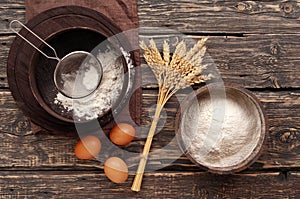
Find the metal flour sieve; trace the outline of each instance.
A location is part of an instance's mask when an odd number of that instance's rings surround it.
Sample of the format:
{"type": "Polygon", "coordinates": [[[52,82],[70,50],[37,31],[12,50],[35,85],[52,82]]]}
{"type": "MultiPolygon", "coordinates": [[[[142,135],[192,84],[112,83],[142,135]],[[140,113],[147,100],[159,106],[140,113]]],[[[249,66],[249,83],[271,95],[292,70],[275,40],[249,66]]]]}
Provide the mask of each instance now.
{"type": "Polygon", "coordinates": [[[9,26],[11,30],[33,47],[44,56],[49,59],[58,61],[54,73],[54,82],[59,92],[68,97],[76,99],[85,97],[93,93],[98,87],[100,83],[102,78],[103,72],[102,66],[99,60],[92,54],[88,52],[84,51],[75,51],[70,53],[66,55],[60,59],[57,55],[56,50],[27,27],[24,24],[17,20],[11,21],[9,26]],[[14,23],[18,23],[20,25],[42,42],[54,52],[54,56],[50,56],[45,53],[23,36],[13,27],[14,23]]]}

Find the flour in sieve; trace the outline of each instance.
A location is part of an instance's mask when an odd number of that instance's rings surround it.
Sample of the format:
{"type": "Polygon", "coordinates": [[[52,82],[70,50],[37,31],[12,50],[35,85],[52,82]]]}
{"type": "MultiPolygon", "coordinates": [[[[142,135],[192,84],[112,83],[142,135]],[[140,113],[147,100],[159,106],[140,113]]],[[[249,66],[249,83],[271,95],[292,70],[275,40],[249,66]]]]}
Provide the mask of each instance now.
{"type": "Polygon", "coordinates": [[[96,68],[94,67],[90,67],[84,74],[83,81],[83,83],[82,81],[84,87],[88,90],[93,90],[97,87],[99,80],[100,76],[96,68]]]}
{"type": "Polygon", "coordinates": [[[207,167],[228,167],[236,165],[245,160],[253,151],[258,141],[259,133],[261,129],[259,122],[259,112],[251,112],[244,107],[255,106],[239,96],[227,94],[227,96],[216,98],[212,100],[209,96],[202,97],[200,101],[194,99],[189,108],[183,113],[180,129],[182,133],[182,138],[187,150],[194,160],[207,167]]]}
{"type": "MultiPolygon", "coordinates": [[[[101,82],[97,90],[90,95],[86,97],[78,99],[72,99],[65,96],[60,93],[57,94],[54,103],[63,106],[68,112],[73,111],[73,118],[78,121],[96,119],[100,115],[105,113],[115,104],[119,97],[121,93],[123,84],[124,74],[123,65],[121,60],[115,51],[109,49],[105,52],[99,52],[97,57],[100,61],[102,65],[103,70],[103,74],[101,82]]],[[[91,89],[99,77],[95,77],[96,72],[90,71],[84,78],[84,86],[91,89]]]]}

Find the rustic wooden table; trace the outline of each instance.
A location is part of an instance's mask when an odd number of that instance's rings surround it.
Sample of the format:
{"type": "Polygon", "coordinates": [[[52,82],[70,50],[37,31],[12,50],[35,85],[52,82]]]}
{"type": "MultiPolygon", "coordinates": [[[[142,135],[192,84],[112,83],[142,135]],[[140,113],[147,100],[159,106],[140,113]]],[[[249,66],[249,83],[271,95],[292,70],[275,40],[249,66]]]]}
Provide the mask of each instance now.
{"type": "MultiPolygon", "coordinates": [[[[158,171],[145,174],[141,192],[135,193],[130,190],[133,174],[126,183],[120,185],[114,184],[107,179],[97,161],[81,161],[75,158],[73,151],[74,146],[78,138],[75,134],[61,134],[45,132],[34,134],[31,130],[29,122],[17,107],[8,87],[6,72],[6,62],[10,46],[15,36],[8,29],[8,22],[13,19],[25,20],[25,5],[24,0],[1,0],[0,5],[0,88],[0,116],[1,120],[0,131],[0,198],[82,198],[86,197],[90,198],[300,198],[300,77],[300,19],[300,1],[221,1],[171,0],[167,1],[151,0],[139,0],[138,5],[139,22],[140,26],[161,26],[177,30],[185,34],[190,38],[199,38],[204,35],[210,37],[207,43],[208,51],[218,67],[225,82],[234,82],[251,90],[262,102],[269,119],[269,133],[265,150],[255,164],[245,171],[234,175],[224,176],[209,174],[199,169],[183,156],[167,167],[158,171]]],[[[178,105],[174,99],[167,104],[167,120],[163,132],[154,138],[152,150],[156,149],[167,144],[174,135],[174,117],[178,105]]],[[[146,85],[143,91],[143,125],[150,122],[149,114],[156,99],[157,89],[155,85],[146,85]]],[[[172,151],[169,155],[158,157],[151,157],[149,164],[160,165],[172,158],[172,151]]],[[[141,32],[140,39],[153,37],[166,39],[167,35],[152,35],[146,32],[141,32]]],[[[143,81],[148,81],[154,77],[147,71],[143,77],[143,81]]]]}

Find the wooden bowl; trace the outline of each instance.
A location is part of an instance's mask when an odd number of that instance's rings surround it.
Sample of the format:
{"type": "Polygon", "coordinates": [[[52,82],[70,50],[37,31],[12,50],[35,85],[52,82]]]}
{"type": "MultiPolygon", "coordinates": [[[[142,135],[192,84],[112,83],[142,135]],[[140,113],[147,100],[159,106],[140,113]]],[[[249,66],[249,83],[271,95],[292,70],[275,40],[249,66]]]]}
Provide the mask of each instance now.
{"type": "Polygon", "coordinates": [[[252,93],[238,86],[231,84],[214,83],[203,87],[188,95],[177,114],[176,119],[176,136],[181,149],[191,161],[208,171],[213,173],[224,174],[231,174],[242,170],[250,166],[259,156],[263,147],[267,132],[267,126],[266,117],[259,101],[252,93]]]}
{"type": "MultiPolygon", "coordinates": [[[[19,37],[17,35],[11,47],[8,59],[7,69],[9,86],[15,99],[25,114],[35,123],[49,130],[63,131],[74,130],[75,128],[72,114],[62,112],[60,106],[53,103],[55,97],[58,92],[54,84],[53,77],[53,71],[57,63],[44,57],[19,37]]],[[[115,25],[112,21],[103,15],[93,10],[77,6],[65,6],[48,10],[38,15],[28,22],[26,25],[55,48],[59,57],[63,57],[67,53],[78,50],[91,51],[96,46],[107,38],[121,32],[120,28],[115,25]]],[[[118,111],[128,98],[126,94],[129,85],[128,78],[124,78],[124,82],[121,95],[115,110],[110,110],[97,118],[101,126],[112,120],[112,111],[118,111]]],[[[34,43],[42,49],[47,50],[42,43],[34,38],[23,28],[20,32],[26,38],[34,43]]],[[[122,37],[122,45],[126,50],[129,45],[122,37]]],[[[127,71],[127,64],[123,59],[124,71],[124,75],[127,71]]],[[[75,123],[87,123],[90,121],[79,121],[75,123]]],[[[134,76],[134,71],[130,76],[134,76]]],[[[87,128],[90,126],[86,124],[87,128]]]]}

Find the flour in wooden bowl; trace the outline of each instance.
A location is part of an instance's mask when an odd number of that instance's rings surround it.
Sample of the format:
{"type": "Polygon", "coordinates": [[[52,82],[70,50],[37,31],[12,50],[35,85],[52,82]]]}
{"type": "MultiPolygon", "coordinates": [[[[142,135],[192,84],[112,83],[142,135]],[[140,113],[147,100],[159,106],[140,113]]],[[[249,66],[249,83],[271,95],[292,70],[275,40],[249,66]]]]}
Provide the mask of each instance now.
{"type": "Polygon", "coordinates": [[[264,123],[261,114],[256,105],[247,95],[232,88],[226,88],[224,95],[215,95],[211,96],[209,92],[205,92],[193,99],[183,113],[180,125],[181,138],[187,153],[195,162],[213,171],[221,171],[220,173],[229,171],[232,169],[238,169],[246,165],[251,161],[252,156],[256,154],[261,145],[261,136],[264,136],[264,123]]]}
{"type": "MultiPolygon", "coordinates": [[[[99,52],[97,57],[100,61],[102,65],[103,69],[103,75],[99,87],[90,95],[86,97],[78,99],[72,99],[67,97],[60,93],[57,94],[54,103],[60,105],[68,112],[73,112],[73,119],[76,121],[84,121],[96,119],[100,115],[102,115],[109,111],[119,98],[121,94],[123,85],[124,73],[123,65],[122,61],[114,50],[108,50],[105,52],[99,52]]],[[[97,80],[94,73],[87,73],[88,76],[84,79],[84,86],[88,88],[93,86],[96,80],[97,80]],[[95,81],[92,80],[95,79],[95,81]]]]}

